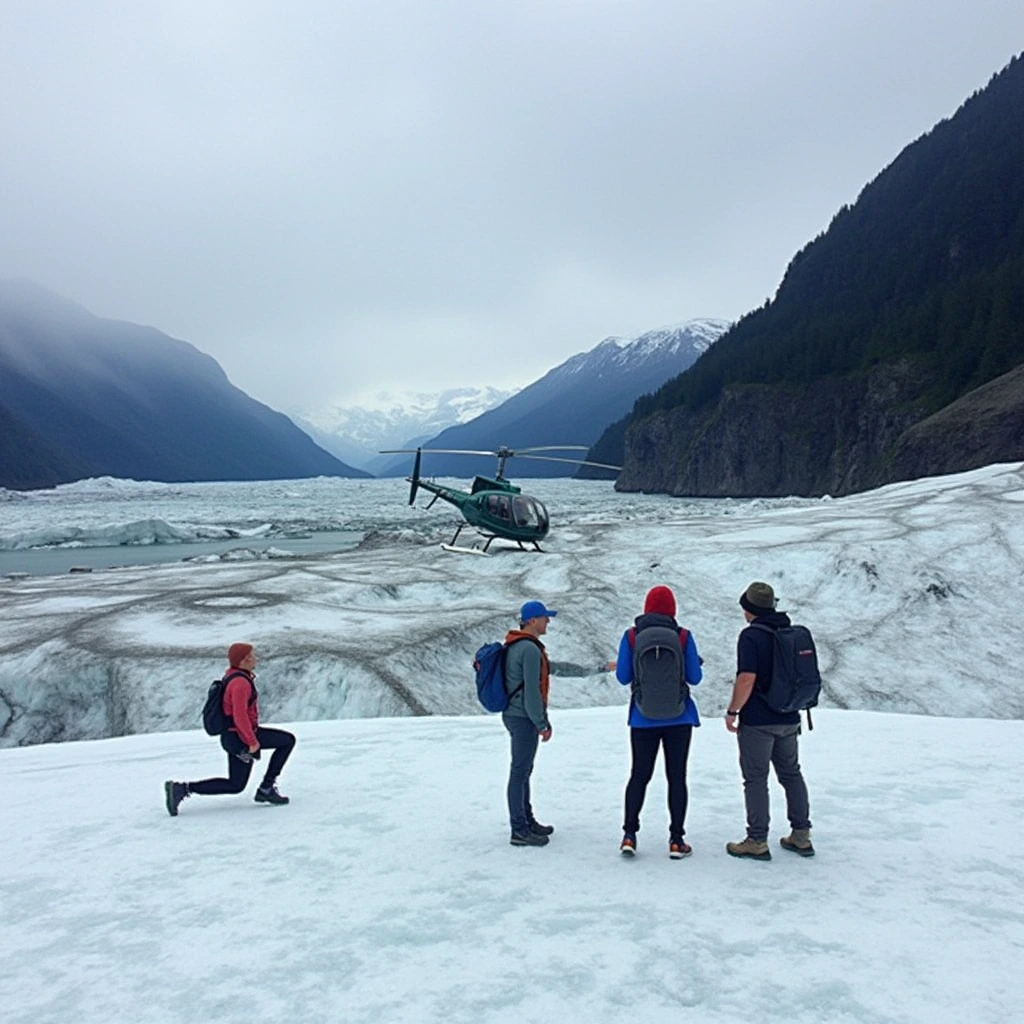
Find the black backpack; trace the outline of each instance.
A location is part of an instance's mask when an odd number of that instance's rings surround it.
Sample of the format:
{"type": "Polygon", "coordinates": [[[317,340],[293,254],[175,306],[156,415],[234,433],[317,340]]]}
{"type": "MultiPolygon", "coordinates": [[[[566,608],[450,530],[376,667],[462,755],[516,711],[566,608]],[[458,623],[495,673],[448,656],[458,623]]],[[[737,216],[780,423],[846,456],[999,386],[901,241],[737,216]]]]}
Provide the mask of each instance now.
{"type": "Polygon", "coordinates": [[[793,625],[776,628],[754,621],[749,625],[773,635],[773,657],[772,678],[767,690],[761,693],[770,709],[780,714],[808,710],[817,705],[822,685],[815,645],[810,632],[804,625],[793,625]]]}
{"type": "MultiPolygon", "coordinates": [[[[248,678],[244,672],[233,670],[227,673],[224,677],[213,681],[209,688],[207,697],[202,712],[202,720],[205,731],[212,736],[221,736],[233,726],[233,719],[223,711],[223,696],[227,684],[233,677],[242,676],[248,678]]],[[[250,699],[250,704],[255,698],[256,689],[253,685],[253,695],[250,699]]]]}
{"type": "Polygon", "coordinates": [[[688,635],[685,629],[662,625],[650,625],[640,629],[631,628],[630,639],[633,650],[633,674],[632,693],[636,706],[645,717],[654,720],[666,720],[679,717],[684,711],[688,695],[688,688],[685,681],[684,650],[688,635]]]}

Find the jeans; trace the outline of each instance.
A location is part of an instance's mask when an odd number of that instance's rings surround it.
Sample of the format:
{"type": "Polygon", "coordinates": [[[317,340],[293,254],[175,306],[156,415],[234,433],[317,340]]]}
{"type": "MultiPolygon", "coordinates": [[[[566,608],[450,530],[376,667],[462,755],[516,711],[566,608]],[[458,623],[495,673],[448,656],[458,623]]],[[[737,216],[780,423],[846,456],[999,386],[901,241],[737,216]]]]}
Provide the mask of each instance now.
{"type": "Polygon", "coordinates": [[[538,730],[532,721],[526,717],[502,713],[503,724],[511,736],[511,760],[507,791],[507,797],[510,825],[513,833],[526,834],[534,820],[530,799],[530,779],[539,742],[538,730]]]}
{"type": "MultiPolygon", "coordinates": [[[[238,755],[248,750],[235,733],[226,733],[222,739],[222,745],[228,756],[228,778],[213,778],[187,783],[190,792],[207,795],[237,794],[246,789],[255,760],[243,760],[238,755]]],[[[261,750],[268,748],[274,751],[260,786],[265,789],[273,785],[289,757],[296,742],[294,735],[284,730],[258,727],[255,731],[261,750]]]]}
{"type": "Polygon", "coordinates": [[[770,764],[785,792],[788,818],[792,829],[810,829],[808,792],[798,760],[798,737],[801,729],[798,724],[750,726],[741,724],[738,735],[740,765],[743,778],[747,823],[747,834],[751,839],[762,841],[767,839],[770,816],[769,811],[768,773],[770,764]]]}
{"type": "Polygon", "coordinates": [[[625,791],[625,812],[623,830],[634,834],[640,830],[639,816],[644,802],[647,786],[653,774],[659,748],[664,750],[664,764],[668,787],[668,803],[670,815],[670,841],[681,841],[685,831],[684,824],[688,804],[687,771],[687,759],[692,736],[693,725],[676,725],[671,726],[630,729],[632,760],[631,774],[625,791]]]}

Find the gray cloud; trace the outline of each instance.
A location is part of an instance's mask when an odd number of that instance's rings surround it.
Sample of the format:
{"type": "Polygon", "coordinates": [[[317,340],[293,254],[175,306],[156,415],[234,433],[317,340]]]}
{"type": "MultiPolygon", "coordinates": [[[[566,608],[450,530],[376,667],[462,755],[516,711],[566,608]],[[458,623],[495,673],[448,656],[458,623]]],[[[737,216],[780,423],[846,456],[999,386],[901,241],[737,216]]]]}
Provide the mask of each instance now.
{"type": "Polygon", "coordinates": [[[379,388],[523,383],[610,333],[628,334],[699,315],[738,317],[771,296],[790,257],[909,142],[954,109],[1012,57],[1024,37],[1024,10],[1018,2],[942,0],[734,2],[571,0],[524,3],[446,0],[364,3],[71,4],[5,4],[0,42],[0,276],[29,276],[105,315],[151,324],[214,355],[237,384],[276,407],[322,404],[379,388]]]}

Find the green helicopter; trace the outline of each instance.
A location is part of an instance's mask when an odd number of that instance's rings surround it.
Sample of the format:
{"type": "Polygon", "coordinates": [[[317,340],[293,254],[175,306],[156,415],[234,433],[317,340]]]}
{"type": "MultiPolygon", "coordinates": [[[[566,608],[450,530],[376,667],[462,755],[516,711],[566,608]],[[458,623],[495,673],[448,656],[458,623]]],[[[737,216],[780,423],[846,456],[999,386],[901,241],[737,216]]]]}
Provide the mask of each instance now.
{"type": "Polygon", "coordinates": [[[412,474],[408,479],[411,485],[408,505],[413,505],[419,488],[432,492],[433,497],[426,507],[430,508],[439,499],[454,505],[463,517],[450,543],[440,545],[444,550],[463,553],[486,554],[492,541],[497,538],[515,541],[524,551],[530,543],[535,551],[542,551],[539,542],[546,537],[550,529],[550,517],[542,502],[505,479],[505,466],[508,459],[514,457],[588,465],[619,471],[621,467],[574,458],[533,454],[548,451],[587,451],[587,446],[568,445],[564,446],[534,446],[516,450],[503,446],[494,451],[435,449],[416,448],[384,451],[380,454],[416,454],[412,474]],[[423,452],[497,457],[498,463],[495,478],[476,476],[469,491],[444,486],[419,477],[423,452]],[[456,543],[463,528],[468,525],[476,529],[485,539],[483,547],[459,547],[456,543]]]}

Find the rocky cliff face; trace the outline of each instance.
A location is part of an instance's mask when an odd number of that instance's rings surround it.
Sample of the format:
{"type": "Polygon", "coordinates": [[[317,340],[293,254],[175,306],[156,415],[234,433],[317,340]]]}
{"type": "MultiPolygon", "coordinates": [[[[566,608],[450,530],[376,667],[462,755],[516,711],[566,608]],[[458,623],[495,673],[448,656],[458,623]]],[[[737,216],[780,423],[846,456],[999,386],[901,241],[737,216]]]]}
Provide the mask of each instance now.
{"type": "Polygon", "coordinates": [[[892,455],[892,479],[908,479],[962,472],[999,462],[1024,461],[1024,366],[1020,366],[978,388],[913,426],[899,438],[892,455]]]}
{"type": "Polygon", "coordinates": [[[680,409],[658,413],[632,426],[627,434],[625,469],[616,483],[617,490],[668,493],[679,496],[734,497],[846,494],[874,487],[902,477],[895,474],[891,455],[902,436],[924,416],[919,397],[932,382],[925,371],[907,360],[852,377],[822,379],[809,388],[751,385],[725,389],[717,403],[695,413],[680,409]]]}

